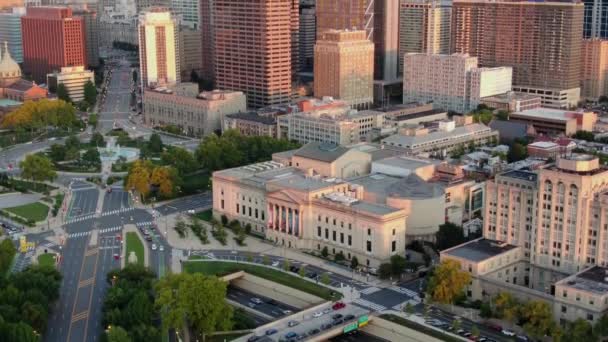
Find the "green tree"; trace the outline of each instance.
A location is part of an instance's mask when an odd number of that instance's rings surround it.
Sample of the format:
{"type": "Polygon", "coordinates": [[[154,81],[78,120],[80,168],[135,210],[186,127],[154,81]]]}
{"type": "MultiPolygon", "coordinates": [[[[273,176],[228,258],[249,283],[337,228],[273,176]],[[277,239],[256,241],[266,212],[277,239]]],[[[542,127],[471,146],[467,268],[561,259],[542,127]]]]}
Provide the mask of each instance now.
{"type": "Polygon", "coordinates": [[[270,258],[266,255],[265,254],[262,258],[262,263],[265,265],[270,265],[270,258]]]}
{"type": "Polygon", "coordinates": [[[102,134],[98,132],[95,132],[92,136],[90,140],[90,144],[91,146],[100,147],[105,147],[106,144],[104,138],[102,134]]]}
{"type": "Polygon", "coordinates": [[[94,106],[96,102],[97,98],[97,90],[95,86],[92,81],[91,82],[90,80],[85,83],[84,88],[84,99],[89,105],[94,106]]]}
{"type": "Polygon", "coordinates": [[[467,272],[462,271],[460,263],[454,260],[447,260],[440,263],[434,270],[427,287],[427,291],[432,300],[440,303],[449,304],[453,303],[456,297],[462,294],[471,279],[471,275],[467,272]]]}
{"type": "Polygon", "coordinates": [[[454,319],[452,322],[452,328],[455,332],[456,331],[459,329],[460,329],[462,322],[461,323],[460,319],[454,319]]]}
{"type": "Polygon", "coordinates": [[[88,119],[88,125],[89,125],[95,128],[97,127],[99,121],[99,117],[98,114],[90,113],[88,119]]]}
{"type": "Polygon", "coordinates": [[[67,89],[63,83],[61,83],[57,85],[56,93],[58,98],[58,99],[62,100],[68,103],[71,103],[72,101],[68,93],[67,89]]]}
{"type": "Polygon", "coordinates": [[[399,255],[394,255],[390,257],[391,273],[396,276],[400,276],[404,271],[406,267],[407,263],[407,262],[404,257],[403,257],[399,255]]]}
{"type": "Polygon", "coordinates": [[[478,123],[482,123],[487,125],[493,118],[493,114],[491,110],[487,109],[478,109],[472,113],[474,122],[478,123]]]}
{"type": "Polygon", "coordinates": [[[298,273],[300,277],[305,277],[306,275],[306,268],[307,267],[303,266],[299,269],[298,273]]]}
{"type": "Polygon", "coordinates": [[[284,259],[283,261],[283,265],[282,266],[283,270],[288,271],[290,270],[290,263],[288,259],[284,259]]]}
{"type": "Polygon", "coordinates": [[[508,121],[509,119],[509,112],[504,110],[499,110],[496,115],[496,118],[499,120],[504,121],[508,121]]]}
{"type": "Polygon", "coordinates": [[[192,153],[183,148],[177,147],[173,147],[168,150],[162,153],[161,157],[161,161],[166,165],[170,165],[176,168],[180,176],[182,176],[194,172],[198,167],[197,162],[192,153]]]}
{"type": "Polygon", "coordinates": [[[526,322],[524,325],[524,330],[532,337],[540,339],[545,335],[550,333],[553,322],[553,315],[551,307],[546,302],[540,301],[530,301],[526,303],[521,311],[522,319],[526,322]]]}
{"type": "Polygon", "coordinates": [[[479,328],[475,325],[473,325],[471,331],[471,335],[475,337],[479,337],[480,336],[480,332],[479,328]]]}
{"type": "Polygon", "coordinates": [[[516,300],[510,293],[506,292],[501,292],[494,298],[494,302],[495,312],[497,317],[511,322],[515,321],[518,315],[517,306],[518,308],[519,304],[516,300]]]}
{"type": "Polygon", "coordinates": [[[50,146],[49,155],[52,161],[57,162],[65,160],[66,156],[66,149],[64,145],[58,144],[54,144],[50,146]]]}
{"type": "Polygon", "coordinates": [[[82,156],[82,162],[88,165],[100,165],[101,163],[100,154],[97,148],[90,147],[86,151],[82,156]]]}
{"type": "Polygon", "coordinates": [[[161,153],[163,149],[163,144],[160,135],[156,133],[152,133],[149,139],[148,146],[151,152],[156,153],[161,153]]]}
{"type": "Polygon", "coordinates": [[[579,130],[572,136],[575,139],[583,140],[593,142],[594,140],[594,135],[593,133],[589,131],[579,130]]]}
{"type": "Polygon", "coordinates": [[[329,254],[327,246],[324,246],[321,252],[321,255],[325,258],[327,258],[329,254]]]}
{"type": "Polygon", "coordinates": [[[393,269],[391,264],[389,263],[384,263],[380,265],[378,269],[378,276],[382,279],[387,279],[391,277],[393,273],[392,274],[393,269]]]}
{"type": "Polygon", "coordinates": [[[404,307],[403,310],[407,315],[412,315],[414,312],[414,308],[412,304],[408,301],[404,307]]]}
{"type": "Polygon", "coordinates": [[[79,139],[74,135],[70,135],[66,140],[64,144],[65,144],[66,149],[74,148],[79,149],[80,149],[81,143],[79,139]]]}
{"type": "Polygon", "coordinates": [[[172,328],[177,329],[182,329],[186,323],[190,324],[197,333],[205,335],[217,331],[223,331],[231,329],[233,312],[232,308],[225,302],[227,283],[213,276],[209,277],[198,273],[193,274],[182,273],[180,274],[171,274],[159,280],[156,286],[156,305],[160,312],[164,329],[172,328]]]}
{"type": "Polygon", "coordinates": [[[439,250],[444,250],[455,246],[465,242],[464,233],[462,227],[450,222],[447,222],[439,226],[439,230],[436,234],[436,245],[439,250]]]}
{"type": "Polygon", "coordinates": [[[107,331],[107,341],[110,342],[130,342],[132,341],[128,334],[126,330],[119,326],[111,326],[107,331]]]}
{"type": "Polygon", "coordinates": [[[527,151],[526,146],[520,143],[516,142],[515,142],[511,144],[509,151],[507,154],[507,159],[509,163],[515,162],[527,158],[527,151]]]}
{"type": "Polygon", "coordinates": [[[19,165],[22,171],[21,175],[23,178],[38,182],[53,181],[57,176],[54,167],[52,163],[49,159],[44,156],[35,154],[30,154],[25,157],[25,159],[20,162],[19,165]]]}
{"type": "Polygon", "coordinates": [[[595,335],[599,338],[602,338],[608,336],[608,315],[604,314],[600,318],[595,324],[593,327],[593,331],[595,335]]]}
{"type": "Polygon", "coordinates": [[[351,259],[351,263],[350,265],[351,269],[358,269],[356,268],[360,265],[359,264],[358,260],[356,256],[353,256],[351,259]]]}
{"type": "Polygon", "coordinates": [[[595,341],[593,334],[593,329],[590,323],[586,320],[580,318],[572,322],[568,323],[563,339],[565,341],[595,341]]]}
{"type": "Polygon", "coordinates": [[[489,303],[484,302],[484,303],[481,304],[480,309],[480,317],[485,318],[491,318],[492,316],[492,311],[491,307],[489,303]]]}
{"type": "Polygon", "coordinates": [[[331,280],[328,273],[323,273],[320,280],[322,284],[329,285],[331,281],[331,280]]]}
{"type": "Polygon", "coordinates": [[[6,274],[17,251],[14,245],[10,239],[4,239],[0,244],[0,274],[6,274]]]}

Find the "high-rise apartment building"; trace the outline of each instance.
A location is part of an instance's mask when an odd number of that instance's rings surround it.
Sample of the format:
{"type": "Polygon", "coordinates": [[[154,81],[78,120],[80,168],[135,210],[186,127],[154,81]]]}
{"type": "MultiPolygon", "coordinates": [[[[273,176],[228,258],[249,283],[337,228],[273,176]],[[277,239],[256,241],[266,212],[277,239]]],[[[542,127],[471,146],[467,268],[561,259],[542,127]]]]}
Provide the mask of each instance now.
{"type": "Polygon", "coordinates": [[[481,98],[506,93],[511,90],[512,74],[512,68],[508,67],[484,68],[478,68],[478,58],[464,54],[440,55],[411,53],[405,55],[404,61],[403,90],[403,103],[417,102],[422,103],[428,103],[432,102],[434,107],[461,113],[466,113],[476,108],[481,102],[481,98]]]}
{"type": "Polygon", "coordinates": [[[171,0],[171,7],[174,12],[179,15],[181,20],[180,25],[184,27],[188,27],[189,29],[196,30],[200,29],[200,22],[199,18],[200,14],[200,7],[199,9],[200,0],[171,0]]]}
{"type": "Polygon", "coordinates": [[[99,65],[99,31],[97,13],[93,6],[83,6],[78,8],[74,8],[73,11],[74,15],[80,17],[84,20],[85,26],[86,49],[87,55],[87,61],[89,66],[96,67],[99,65]]]}
{"type": "Polygon", "coordinates": [[[596,100],[601,96],[608,96],[608,40],[604,39],[585,39],[583,42],[581,88],[581,97],[588,99],[596,100]]]}
{"type": "Polygon", "coordinates": [[[190,29],[186,27],[181,27],[179,34],[180,38],[180,42],[179,45],[181,49],[179,53],[180,58],[181,76],[181,80],[190,80],[193,71],[198,75],[200,75],[201,69],[201,56],[202,52],[201,41],[201,31],[190,29]]]}
{"type": "Polygon", "coordinates": [[[583,17],[583,4],[574,2],[492,1],[488,0],[458,0],[453,2],[451,34],[451,53],[466,53],[479,58],[480,65],[485,67],[512,66],[514,90],[521,92],[536,93],[543,96],[543,105],[561,108],[576,106],[578,101],[580,76],[583,17]],[[558,93],[558,99],[549,98],[558,93]]]}
{"type": "Polygon", "coordinates": [[[297,51],[297,45],[299,21],[298,16],[299,0],[214,0],[211,5],[211,17],[213,29],[213,45],[215,84],[218,89],[242,91],[246,94],[249,107],[256,108],[289,102],[292,96],[292,82],[297,66],[293,59],[297,51]]]}
{"type": "Polygon", "coordinates": [[[313,66],[314,56],[314,46],[316,39],[316,17],[315,0],[300,0],[299,17],[299,64],[300,70],[307,71],[311,71],[313,66]]]}
{"type": "Polygon", "coordinates": [[[19,7],[24,5],[24,0],[5,0],[1,3],[0,4],[0,10],[5,9],[9,9],[13,7],[19,7]]]}
{"type": "Polygon", "coordinates": [[[22,30],[24,66],[25,72],[30,74],[38,82],[45,82],[47,74],[53,71],[59,71],[61,67],[82,66],[87,66],[85,25],[83,19],[72,15],[72,9],[65,7],[28,7],[26,15],[21,18],[22,30]]]}
{"type": "Polygon", "coordinates": [[[361,30],[357,31],[341,30],[330,30],[321,34],[315,46],[314,95],[319,98],[327,96],[342,100],[355,108],[361,109],[368,108],[373,101],[373,69],[374,45],[366,37],[366,32],[361,30]]]}
{"type": "Polygon", "coordinates": [[[137,14],[151,7],[167,7],[171,5],[171,0],[134,0],[135,2],[137,14]]]}
{"type": "Polygon", "coordinates": [[[452,4],[452,0],[400,0],[399,3],[399,74],[403,74],[403,56],[407,53],[449,54],[450,48],[450,33],[452,4]]]}
{"type": "MultiPolygon", "coordinates": [[[[497,176],[495,180],[487,182],[484,237],[501,241],[521,247],[532,265],[564,274],[571,274],[593,265],[608,266],[608,251],[604,247],[608,241],[606,229],[608,222],[608,198],[605,192],[605,185],[608,180],[608,170],[600,165],[597,157],[586,155],[572,154],[567,156],[558,157],[556,165],[535,172],[513,171],[497,176]]],[[[542,278],[531,283],[542,282],[542,278]]]]}
{"type": "Polygon", "coordinates": [[[142,88],[171,85],[180,82],[179,31],[178,27],[179,23],[168,8],[158,7],[151,7],[140,14],[138,31],[139,41],[140,76],[141,80],[142,88]]]}
{"type": "Polygon", "coordinates": [[[21,26],[21,17],[26,14],[26,9],[23,7],[14,7],[11,12],[0,13],[0,42],[8,42],[10,52],[13,59],[19,63],[23,63],[23,52],[21,26]]]}
{"type": "Polygon", "coordinates": [[[214,83],[215,74],[214,63],[214,46],[213,42],[214,32],[214,27],[212,23],[212,0],[200,0],[199,6],[200,10],[199,20],[201,35],[201,69],[199,77],[211,83],[214,83]]]}
{"type": "Polygon", "coordinates": [[[584,7],[584,25],[583,32],[584,38],[595,38],[608,39],[608,1],[602,0],[582,0],[584,7]]]}
{"type": "Polygon", "coordinates": [[[397,0],[317,0],[317,36],[328,30],[366,30],[367,38],[375,44],[375,71],[374,80],[394,81],[397,76],[398,62],[398,45],[399,13],[397,0]]]}

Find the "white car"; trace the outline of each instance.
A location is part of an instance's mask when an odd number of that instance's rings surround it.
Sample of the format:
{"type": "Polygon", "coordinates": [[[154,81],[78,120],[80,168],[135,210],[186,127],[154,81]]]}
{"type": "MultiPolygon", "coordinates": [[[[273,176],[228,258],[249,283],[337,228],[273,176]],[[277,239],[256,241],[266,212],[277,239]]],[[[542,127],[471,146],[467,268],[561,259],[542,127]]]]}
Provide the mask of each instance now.
{"type": "Polygon", "coordinates": [[[186,212],[188,212],[188,214],[195,214],[195,210],[194,209],[190,209],[186,212]]]}
{"type": "Polygon", "coordinates": [[[157,248],[156,244],[152,244],[151,248],[153,249],[151,250],[156,250],[157,248]]]}
{"type": "Polygon", "coordinates": [[[515,332],[511,331],[507,329],[503,329],[502,332],[502,334],[508,336],[512,337],[515,336],[515,332]]]}
{"type": "Polygon", "coordinates": [[[279,267],[280,264],[279,261],[275,261],[271,263],[272,267],[279,267]]]}
{"type": "Polygon", "coordinates": [[[159,246],[159,251],[164,251],[164,246],[162,245],[159,246]]]}
{"type": "Polygon", "coordinates": [[[322,311],[318,311],[314,313],[313,312],[313,317],[317,318],[322,316],[323,314],[323,312],[322,311]]]}

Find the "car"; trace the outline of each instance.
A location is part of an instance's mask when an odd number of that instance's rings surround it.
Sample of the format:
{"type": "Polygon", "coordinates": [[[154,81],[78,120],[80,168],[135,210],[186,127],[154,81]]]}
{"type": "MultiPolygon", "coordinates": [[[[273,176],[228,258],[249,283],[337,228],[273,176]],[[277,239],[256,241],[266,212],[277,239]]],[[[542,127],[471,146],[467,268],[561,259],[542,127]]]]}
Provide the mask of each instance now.
{"type": "Polygon", "coordinates": [[[272,267],[279,267],[280,264],[279,261],[275,261],[271,263],[272,267]]]}
{"type": "Polygon", "coordinates": [[[355,317],[354,315],[350,314],[349,314],[344,317],[344,321],[349,321],[354,319],[355,317]]]}
{"type": "Polygon", "coordinates": [[[276,329],[273,328],[266,330],[265,333],[266,336],[269,336],[277,333],[279,331],[276,329]]]}
{"type": "Polygon", "coordinates": [[[119,260],[120,259],[120,255],[118,254],[114,254],[113,257],[115,260],[119,260]]]}
{"type": "Polygon", "coordinates": [[[195,214],[195,210],[194,209],[190,209],[186,212],[189,214],[195,214]]]}
{"type": "Polygon", "coordinates": [[[290,271],[294,273],[298,273],[300,269],[299,267],[295,266],[291,266],[290,269],[290,271]]]}
{"type": "Polygon", "coordinates": [[[162,245],[159,246],[159,251],[164,251],[164,246],[162,245]]]}
{"type": "Polygon", "coordinates": [[[313,317],[317,318],[322,316],[323,314],[323,312],[322,311],[318,311],[313,313],[313,317]]]}
{"type": "Polygon", "coordinates": [[[320,331],[320,329],[316,328],[312,329],[308,332],[309,337],[310,336],[315,335],[319,333],[320,331]]]}
{"type": "Polygon", "coordinates": [[[150,235],[146,235],[145,238],[145,240],[150,242],[151,240],[152,242],[152,237],[150,235]]]}
{"type": "Polygon", "coordinates": [[[270,305],[276,306],[278,303],[277,301],[273,299],[269,299],[266,303],[270,305]]]}
{"type": "Polygon", "coordinates": [[[476,341],[478,340],[476,336],[472,335],[468,335],[470,336],[466,336],[467,339],[471,341],[476,341]]]}
{"type": "Polygon", "coordinates": [[[112,188],[110,187],[107,188],[107,193],[112,193],[112,188]]]}
{"type": "Polygon", "coordinates": [[[459,329],[455,332],[459,335],[463,335],[466,331],[463,329],[459,329]]]}
{"type": "Polygon", "coordinates": [[[515,336],[515,332],[512,331],[507,329],[502,329],[501,333],[504,335],[512,337],[515,336]]]}
{"type": "Polygon", "coordinates": [[[527,342],[528,340],[527,336],[523,335],[517,335],[516,338],[518,341],[522,341],[527,342]]]}
{"type": "Polygon", "coordinates": [[[346,305],[342,302],[336,302],[332,307],[333,310],[339,310],[345,307],[346,305]]]}
{"type": "Polygon", "coordinates": [[[152,250],[156,250],[157,249],[157,245],[153,243],[151,246],[152,250]]]}
{"type": "Polygon", "coordinates": [[[334,320],[332,323],[333,326],[336,326],[341,324],[345,321],[341,318],[334,320]]]}
{"type": "Polygon", "coordinates": [[[481,342],[487,342],[488,339],[485,337],[481,337],[476,341],[481,342]]]}
{"type": "Polygon", "coordinates": [[[332,328],[332,324],[326,323],[321,325],[321,330],[327,330],[331,328],[332,328]]]}
{"type": "Polygon", "coordinates": [[[255,308],[256,306],[256,304],[251,302],[248,302],[247,305],[251,308],[255,308]]]}
{"type": "Polygon", "coordinates": [[[254,297],[250,299],[251,302],[257,304],[262,304],[262,300],[256,297],[254,297]]]}
{"type": "Polygon", "coordinates": [[[315,272],[312,272],[307,275],[309,277],[307,278],[314,279],[318,277],[318,274],[315,272]]]}
{"type": "Polygon", "coordinates": [[[343,315],[341,314],[334,314],[333,316],[332,314],[332,319],[337,320],[343,318],[343,315]]]}
{"type": "Polygon", "coordinates": [[[473,335],[472,334],[471,332],[466,332],[461,336],[467,337],[467,338],[473,335]]]}
{"type": "Polygon", "coordinates": [[[289,315],[293,313],[291,310],[285,309],[286,310],[282,310],[283,314],[285,315],[289,315]]]}
{"type": "Polygon", "coordinates": [[[288,327],[292,327],[296,326],[300,324],[298,321],[292,320],[288,322],[288,327]]]}
{"type": "Polygon", "coordinates": [[[500,325],[496,324],[488,324],[487,326],[491,329],[496,331],[501,332],[503,329],[500,325]]]}
{"type": "Polygon", "coordinates": [[[322,311],[324,314],[330,313],[332,310],[331,308],[327,308],[322,311]]]}
{"type": "Polygon", "coordinates": [[[254,335],[250,337],[249,337],[247,341],[250,342],[255,342],[259,340],[261,338],[258,336],[254,335]]]}
{"type": "Polygon", "coordinates": [[[298,334],[292,331],[293,332],[288,332],[285,336],[285,338],[289,339],[293,339],[297,337],[298,335],[298,334]]]}

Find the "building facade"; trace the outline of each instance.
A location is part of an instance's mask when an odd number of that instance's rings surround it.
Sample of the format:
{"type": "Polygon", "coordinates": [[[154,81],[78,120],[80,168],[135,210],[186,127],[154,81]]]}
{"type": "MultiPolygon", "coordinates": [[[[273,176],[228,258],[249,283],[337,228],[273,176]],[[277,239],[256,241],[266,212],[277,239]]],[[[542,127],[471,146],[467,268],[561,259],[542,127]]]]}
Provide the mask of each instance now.
{"type": "Polygon", "coordinates": [[[604,39],[584,39],[583,44],[581,90],[581,97],[587,99],[596,100],[603,96],[608,96],[608,40],[604,39]]]}
{"type": "Polygon", "coordinates": [[[403,59],[405,54],[410,53],[450,54],[450,30],[451,22],[452,2],[443,0],[399,0],[399,74],[403,74],[403,59]]]}
{"type": "Polygon", "coordinates": [[[159,7],[152,7],[140,14],[138,28],[139,48],[140,70],[140,76],[142,88],[151,87],[172,85],[180,82],[180,76],[181,70],[180,61],[179,30],[178,21],[167,8],[159,7]]]}
{"type": "MultiPolygon", "coordinates": [[[[583,3],[577,2],[539,2],[517,1],[463,0],[458,0],[453,2],[451,33],[451,53],[466,53],[479,58],[479,64],[483,67],[513,66],[513,84],[516,91],[543,95],[555,100],[556,95],[567,97],[559,103],[569,106],[576,106],[578,100],[576,88],[579,88],[582,45],[583,3]]],[[[548,101],[542,105],[552,104],[553,101],[548,101]]]]}
{"type": "Polygon", "coordinates": [[[12,12],[0,12],[0,42],[8,42],[10,52],[16,62],[21,64],[23,61],[23,51],[21,27],[21,17],[26,14],[26,9],[23,7],[12,8],[12,12]]]}
{"type": "Polygon", "coordinates": [[[508,92],[508,93],[490,96],[481,98],[480,102],[488,107],[509,112],[520,111],[537,108],[541,107],[541,97],[533,95],[513,92],[508,92]]]}
{"type": "Polygon", "coordinates": [[[82,66],[76,67],[67,67],[61,68],[60,72],[51,73],[47,75],[47,83],[50,88],[57,89],[58,84],[62,84],[64,85],[71,100],[77,102],[84,100],[84,86],[89,81],[95,84],[94,76],[94,72],[87,70],[82,66]]]}
{"type": "Polygon", "coordinates": [[[512,68],[508,67],[484,68],[477,68],[477,58],[464,54],[442,55],[408,53],[404,58],[403,93],[403,103],[413,102],[426,103],[432,102],[434,107],[466,114],[477,107],[481,102],[481,98],[506,93],[511,90],[512,68]]]}
{"type": "Polygon", "coordinates": [[[315,47],[314,92],[315,96],[320,98],[325,96],[329,96],[346,102],[353,107],[361,109],[370,107],[373,102],[374,45],[366,37],[366,31],[330,30],[321,33],[315,47]]]}
{"type": "Polygon", "coordinates": [[[200,7],[200,0],[171,0],[171,8],[176,14],[180,16],[180,26],[188,28],[192,30],[200,30],[200,7]]]}
{"type": "Polygon", "coordinates": [[[201,44],[201,31],[190,29],[186,27],[182,27],[179,32],[180,40],[180,45],[181,50],[179,54],[180,60],[180,64],[181,80],[191,80],[191,76],[193,71],[200,77],[202,67],[201,62],[202,47],[201,44]]]}
{"type": "Polygon", "coordinates": [[[245,136],[261,136],[276,137],[277,126],[276,119],[272,117],[262,116],[255,112],[250,112],[246,113],[239,113],[226,115],[223,121],[222,131],[232,129],[236,130],[241,134],[245,136]]]}
{"type": "Polygon", "coordinates": [[[305,71],[313,71],[314,55],[314,47],[316,40],[316,13],[315,0],[300,0],[299,17],[299,53],[300,63],[299,61],[300,70],[305,71]]]}
{"type": "Polygon", "coordinates": [[[86,47],[87,61],[88,65],[94,68],[99,65],[99,32],[97,12],[91,5],[90,7],[84,6],[80,6],[73,9],[74,15],[83,18],[85,30],[86,47]]]}
{"type": "Polygon", "coordinates": [[[198,93],[198,84],[192,83],[182,83],[170,88],[160,88],[144,90],[143,99],[143,108],[144,122],[151,127],[161,127],[169,125],[177,127],[186,135],[201,137],[211,134],[222,129],[222,121],[226,115],[246,111],[245,96],[242,92],[216,91],[198,93]]]}
{"type": "Polygon", "coordinates": [[[34,80],[41,83],[45,82],[47,73],[59,70],[63,67],[86,66],[87,62],[85,24],[83,18],[73,16],[71,8],[59,7],[28,7],[26,15],[21,17],[23,45],[24,68],[26,73],[30,73],[34,80]]]}
{"type": "Polygon", "coordinates": [[[597,113],[589,111],[569,111],[546,108],[536,108],[510,113],[508,121],[525,123],[533,126],[536,133],[552,136],[553,135],[561,135],[570,136],[581,130],[590,132],[593,131],[594,126],[598,119],[597,113]]]}
{"type": "Polygon", "coordinates": [[[299,0],[267,0],[259,1],[237,0],[214,0],[212,4],[213,47],[216,88],[222,89],[242,91],[246,94],[249,107],[256,108],[289,102],[292,97],[292,81],[298,64],[294,62],[294,55],[297,51],[299,0]]]}
{"type": "Polygon", "coordinates": [[[601,0],[582,0],[584,7],[584,19],[583,36],[587,39],[593,38],[608,39],[608,2],[601,0]]]}

